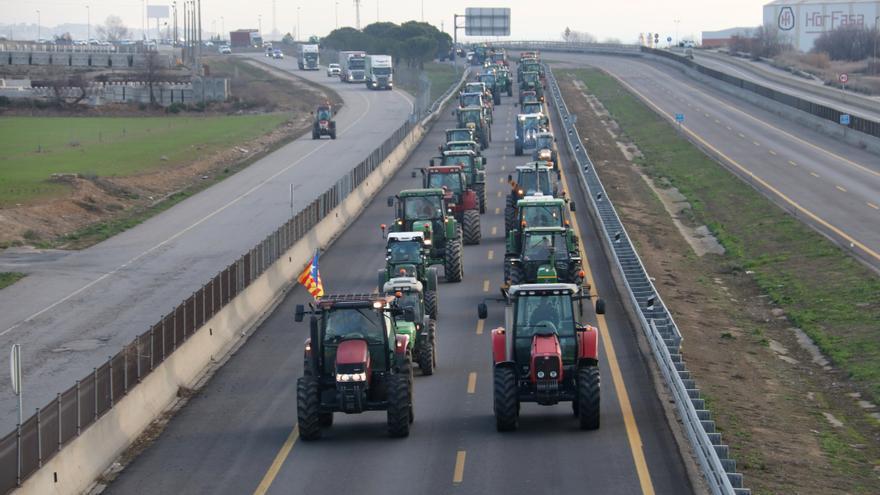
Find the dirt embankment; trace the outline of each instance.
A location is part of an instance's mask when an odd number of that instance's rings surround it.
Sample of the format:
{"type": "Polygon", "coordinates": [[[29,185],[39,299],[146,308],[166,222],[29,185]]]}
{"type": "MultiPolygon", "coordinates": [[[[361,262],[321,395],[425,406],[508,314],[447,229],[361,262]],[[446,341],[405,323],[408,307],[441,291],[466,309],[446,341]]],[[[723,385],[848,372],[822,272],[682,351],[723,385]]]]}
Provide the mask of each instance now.
{"type": "Polygon", "coordinates": [[[878,462],[879,428],[865,421],[851,422],[844,418],[865,418],[865,406],[846,384],[846,376],[830,368],[798,341],[799,337],[782,310],[773,306],[748,273],[730,265],[718,251],[695,249],[707,232],[689,220],[688,209],[660,177],[650,178],[634,161],[640,153],[589,91],[565,76],[559,80],[569,108],[579,116],[578,127],[599,173],[664,301],[668,304],[684,336],[684,355],[692,374],[705,393],[718,427],[731,447],[747,485],[757,494],[784,494],[875,493],[880,483],[878,462]]]}

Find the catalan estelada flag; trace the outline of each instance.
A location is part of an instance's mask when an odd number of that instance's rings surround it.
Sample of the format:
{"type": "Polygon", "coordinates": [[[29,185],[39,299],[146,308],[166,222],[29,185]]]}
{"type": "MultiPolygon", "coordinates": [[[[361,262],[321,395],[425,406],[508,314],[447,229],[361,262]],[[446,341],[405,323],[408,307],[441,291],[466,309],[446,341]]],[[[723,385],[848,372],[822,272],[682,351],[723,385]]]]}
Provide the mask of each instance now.
{"type": "Polygon", "coordinates": [[[319,270],[319,252],[317,249],[314,256],[310,263],[298,278],[298,282],[304,286],[313,297],[317,298],[323,296],[324,292],[319,270]]]}

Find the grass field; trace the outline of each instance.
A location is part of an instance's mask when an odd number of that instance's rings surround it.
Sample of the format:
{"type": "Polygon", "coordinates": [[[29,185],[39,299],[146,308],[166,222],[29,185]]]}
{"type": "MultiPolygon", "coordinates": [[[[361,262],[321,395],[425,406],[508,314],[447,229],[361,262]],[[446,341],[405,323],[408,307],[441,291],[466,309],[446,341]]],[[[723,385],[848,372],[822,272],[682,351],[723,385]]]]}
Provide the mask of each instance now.
{"type": "Polygon", "coordinates": [[[140,118],[106,117],[73,118],[59,117],[7,117],[0,120],[0,208],[58,197],[66,193],[66,185],[49,181],[52,173],[74,173],[99,176],[125,176],[175,166],[216,150],[243,142],[269,132],[287,118],[283,113],[263,115],[186,117],[148,117],[140,118]]]}
{"type": "Polygon", "coordinates": [[[13,272],[0,272],[0,289],[4,288],[11,285],[25,276],[23,273],[13,272]]]}
{"type": "Polygon", "coordinates": [[[433,102],[438,98],[453,84],[460,78],[460,74],[455,71],[454,67],[447,63],[430,62],[425,65],[425,71],[431,83],[431,96],[430,101],[433,102]]]}
{"type": "Polygon", "coordinates": [[[640,148],[645,157],[638,162],[650,176],[667,180],[684,194],[692,205],[696,223],[708,225],[727,250],[725,261],[731,270],[750,271],[761,288],[788,316],[792,323],[806,332],[827,356],[875,399],[880,399],[880,341],[876,327],[880,319],[880,279],[825,238],[777,207],[769,200],[705,155],[677,133],[675,129],[624,89],[612,78],[597,70],[568,71],[585,83],[602,102],[627,136],[640,148]]]}

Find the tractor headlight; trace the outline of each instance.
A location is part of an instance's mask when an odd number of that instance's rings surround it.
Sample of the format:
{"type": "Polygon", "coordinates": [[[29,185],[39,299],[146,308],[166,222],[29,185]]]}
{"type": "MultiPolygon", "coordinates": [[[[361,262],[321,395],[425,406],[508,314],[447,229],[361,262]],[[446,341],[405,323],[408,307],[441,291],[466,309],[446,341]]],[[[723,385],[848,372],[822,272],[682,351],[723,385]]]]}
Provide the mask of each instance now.
{"type": "Polygon", "coordinates": [[[546,376],[545,375],[544,371],[538,371],[537,373],[537,377],[542,379],[546,376]]]}
{"type": "Polygon", "coordinates": [[[552,371],[549,373],[551,378],[556,378],[558,375],[559,374],[555,371],[552,371]]]}
{"type": "Polygon", "coordinates": [[[366,372],[360,372],[358,373],[343,373],[337,375],[337,381],[342,382],[366,382],[366,372]]]}
{"type": "Polygon", "coordinates": [[[547,150],[542,150],[539,154],[539,158],[544,161],[550,161],[551,159],[551,152],[547,150]]]}

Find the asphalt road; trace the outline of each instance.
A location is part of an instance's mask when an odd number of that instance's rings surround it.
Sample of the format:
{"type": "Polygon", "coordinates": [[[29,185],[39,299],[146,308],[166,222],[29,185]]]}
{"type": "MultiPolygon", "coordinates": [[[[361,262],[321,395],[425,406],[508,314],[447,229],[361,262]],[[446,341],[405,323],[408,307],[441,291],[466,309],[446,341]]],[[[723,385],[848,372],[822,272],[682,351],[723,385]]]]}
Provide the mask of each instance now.
{"type": "MultiPolygon", "coordinates": [[[[632,327],[624,314],[589,218],[581,190],[571,191],[582,212],[577,216],[596,287],[608,304],[601,347],[602,400],[601,429],[590,432],[579,431],[568,403],[551,407],[523,404],[519,431],[507,434],[496,433],[492,408],[490,329],[502,324],[502,308],[492,305],[484,328],[477,325],[476,303],[483,297],[496,295],[503,275],[504,235],[503,213],[506,175],[527,159],[513,156],[513,98],[504,97],[496,112],[492,146],[486,151],[488,208],[482,219],[483,243],[465,247],[465,278],[461,284],[441,284],[438,335],[438,368],[432,377],[415,376],[415,422],[408,439],[391,439],[386,436],[385,415],[382,411],[349,416],[336,413],[335,423],[319,441],[307,443],[296,438],[295,384],[302,371],[303,344],[309,325],[293,323],[294,305],[309,301],[309,295],[297,285],[243,346],[171,421],[166,431],[109,486],[109,494],[171,493],[192,494],[295,493],[322,494],[338,493],[383,494],[402,491],[421,494],[643,493],[692,494],[681,459],[632,327]]],[[[440,143],[443,130],[453,125],[448,112],[435,126],[402,169],[367,208],[357,222],[321,255],[321,275],[327,292],[366,292],[375,288],[375,274],[385,261],[379,225],[393,216],[384,199],[406,187],[418,187],[418,179],[411,179],[409,170],[426,165],[440,143]]]]}
{"type": "Polygon", "coordinates": [[[874,155],[811,130],[695,81],[680,72],[661,63],[639,58],[553,53],[551,58],[564,62],[569,66],[592,66],[601,68],[617,78],[671,121],[677,112],[685,115],[683,130],[702,146],[723,160],[734,172],[754,184],[774,201],[836,241],[875,269],[880,270],[880,160],[874,155]]]}
{"type": "MultiPolygon", "coordinates": [[[[412,109],[411,98],[401,91],[372,92],[361,85],[349,85],[327,78],[324,71],[300,72],[294,58],[273,63],[339,92],[346,104],[337,116],[338,140],[312,141],[310,133],[249,166],[244,170],[134,228],[90,248],[75,252],[9,252],[0,254],[0,271],[19,271],[29,273],[26,278],[0,292],[0,349],[8,349],[13,342],[23,344],[25,416],[42,406],[147,329],[219,271],[264,238],[290,217],[290,184],[295,184],[295,210],[301,209],[361,161],[406,120],[412,109]]],[[[0,433],[14,429],[18,404],[11,392],[0,393],[0,433]]],[[[0,382],[9,383],[9,366],[0,366],[0,382]]]]}
{"type": "Polygon", "coordinates": [[[880,99],[872,98],[834,87],[826,86],[818,81],[807,80],[762,63],[743,60],[708,51],[694,50],[695,61],[704,66],[747,80],[763,85],[772,89],[858,116],[880,122],[880,99]]]}

